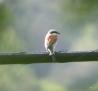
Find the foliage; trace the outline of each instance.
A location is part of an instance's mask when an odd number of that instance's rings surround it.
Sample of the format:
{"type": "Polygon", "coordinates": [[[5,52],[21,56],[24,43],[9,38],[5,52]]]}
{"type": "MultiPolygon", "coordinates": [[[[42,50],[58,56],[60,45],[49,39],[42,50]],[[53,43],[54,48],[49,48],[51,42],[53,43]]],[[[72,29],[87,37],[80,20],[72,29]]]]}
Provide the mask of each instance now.
{"type": "Polygon", "coordinates": [[[64,89],[64,87],[59,84],[53,82],[51,81],[43,80],[39,82],[41,83],[40,84],[42,91],[68,91],[64,89]]]}
{"type": "Polygon", "coordinates": [[[98,6],[98,0],[92,0],[94,1],[90,0],[63,0],[63,2],[61,4],[61,11],[63,12],[61,16],[62,16],[61,19],[61,20],[64,24],[65,25],[70,26],[68,27],[72,26],[74,29],[74,27],[78,27],[79,25],[79,27],[89,21],[93,22],[95,19],[94,18],[98,19],[97,18],[98,14],[97,12],[98,6]]]}
{"type": "Polygon", "coordinates": [[[14,23],[14,19],[15,21],[14,15],[12,13],[10,8],[4,3],[0,3],[0,51],[2,52],[7,51],[5,52],[12,51],[18,51],[24,48],[23,47],[22,44],[23,46],[22,42],[23,43],[19,38],[17,35],[16,31],[15,30],[14,26],[12,26],[14,23]]]}
{"type": "Polygon", "coordinates": [[[13,20],[13,18],[10,10],[6,5],[1,3],[0,6],[0,31],[4,30],[6,28],[10,25],[11,25],[11,24],[13,20]]]}
{"type": "Polygon", "coordinates": [[[3,52],[7,52],[11,51],[9,52],[22,51],[24,48],[23,43],[19,38],[16,32],[13,28],[10,27],[5,30],[0,32],[0,44],[1,42],[0,47],[0,51],[3,52]]]}
{"type": "Polygon", "coordinates": [[[65,10],[70,11],[76,13],[80,15],[83,14],[81,15],[86,14],[87,14],[93,10],[97,8],[98,8],[98,0],[92,0],[94,1],[90,0],[64,0],[63,6],[65,10]]]}

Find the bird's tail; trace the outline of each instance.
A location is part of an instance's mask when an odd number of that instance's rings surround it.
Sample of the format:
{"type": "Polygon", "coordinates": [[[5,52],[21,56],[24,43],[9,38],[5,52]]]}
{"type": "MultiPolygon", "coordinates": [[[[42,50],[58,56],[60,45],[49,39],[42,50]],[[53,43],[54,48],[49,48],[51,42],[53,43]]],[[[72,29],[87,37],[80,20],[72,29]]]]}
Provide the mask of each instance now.
{"type": "Polygon", "coordinates": [[[53,50],[51,49],[52,50],[48,49],[49,55],[50,57],[51,55],[51,60],[54,62],[56,62],[55,54],[53,50]]]}
{"type": "Polygon", "coordinates": [[[56,62],[56,59],[54,53],[52,56],[51,54],[52,62],[56,62]]]}

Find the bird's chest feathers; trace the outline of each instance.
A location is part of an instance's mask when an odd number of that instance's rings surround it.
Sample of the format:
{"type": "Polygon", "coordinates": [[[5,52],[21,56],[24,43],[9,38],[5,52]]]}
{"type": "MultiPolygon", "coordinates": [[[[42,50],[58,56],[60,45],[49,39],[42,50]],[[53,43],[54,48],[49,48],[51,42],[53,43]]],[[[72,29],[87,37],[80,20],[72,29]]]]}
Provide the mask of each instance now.
{"type": "Polygon", "coordinates": [[[49,35],[48,40],[49,41],[53,43],[55,43],[57,40],[57,35],[53,34],[51,35],[49,35]]]}

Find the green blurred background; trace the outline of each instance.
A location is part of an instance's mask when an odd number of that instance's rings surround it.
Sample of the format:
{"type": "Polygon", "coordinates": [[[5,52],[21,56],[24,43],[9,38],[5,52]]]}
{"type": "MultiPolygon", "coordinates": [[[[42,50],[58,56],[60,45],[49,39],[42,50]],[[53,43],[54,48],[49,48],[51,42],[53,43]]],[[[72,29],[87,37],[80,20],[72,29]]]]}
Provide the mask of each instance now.
{"type": "MultiPolygon", "coordinates": [[[[98,29],[98,0],[0,0],[0,52],[19,52],[24,51],[32,53],[40,53],[45,51],[44,46],[44,37],[48,30],[52,28],[53,28],[61,32],[61,35],[58,42],[59,42],[56,48],[56,51],[70,52],[73,51],[87,51],[98,50],[98,29]]],[[[74,62],[76,63],[71,62],[73,63],[69,63],[57,64],[59,63],[51,64],[39,64],[19,65],[0,65],[0,91],[98,91],[98,62],[74,62]]]]}

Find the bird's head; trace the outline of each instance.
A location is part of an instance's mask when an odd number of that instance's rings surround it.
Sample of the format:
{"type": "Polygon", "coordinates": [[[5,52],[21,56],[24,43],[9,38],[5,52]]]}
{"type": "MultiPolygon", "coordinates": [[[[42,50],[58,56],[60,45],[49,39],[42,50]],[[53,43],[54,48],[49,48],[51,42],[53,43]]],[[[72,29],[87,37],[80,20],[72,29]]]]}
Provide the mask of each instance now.
{"type": "Polygon", "coordinates": [[[56,35],[61,34],[59,32],[54,29],[51,29],[47,32],[50,34],[58,34],[56,35]]]}

